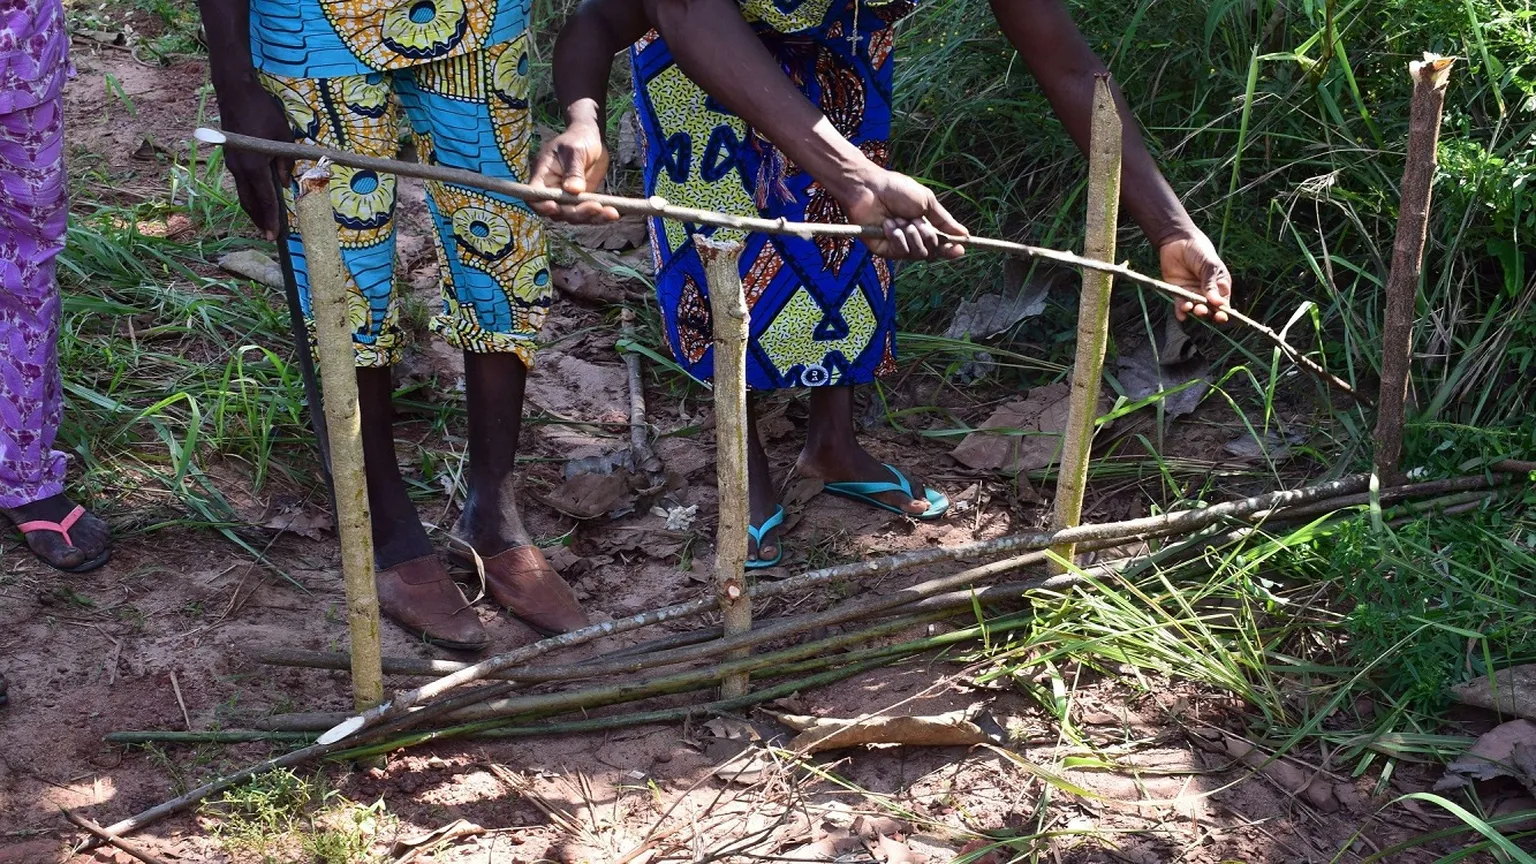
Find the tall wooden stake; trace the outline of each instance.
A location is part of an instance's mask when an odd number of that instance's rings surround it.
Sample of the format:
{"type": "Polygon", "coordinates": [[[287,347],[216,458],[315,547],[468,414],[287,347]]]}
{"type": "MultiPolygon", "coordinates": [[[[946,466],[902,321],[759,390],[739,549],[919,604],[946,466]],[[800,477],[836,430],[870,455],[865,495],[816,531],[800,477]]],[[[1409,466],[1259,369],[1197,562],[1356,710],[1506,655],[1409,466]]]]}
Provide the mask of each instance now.
{"type": "MultiPolygon", "coordinates": [[[[1053,526],[1058,529],[1079,525],[1096,421],[1102,371],[1107,342],[1112,274],[1093,270],[1083,270],[1076,351],[1058,479],[1053,526]]],[[[1122,125],[1107,74],[1096,77],[1092,113],[1084,256],[1113,262],[1115,253],[1121,173],[1122,125]]],[[[1053,551],[1069,562],[1074,557],[1075,543],[1053,546],[1053,551]]],[[[1064,568],[1053,562],[1052,569],[1060,573],[1064,568]]]]}
{"type": "MultiPolygon", "coordinates": [[[[716,240],[695,234],[694,241],[703,265],[709,292],[714,344],[714,373],[713,382],[716,429],[719,512],[716,565],[716,585],[724,622],[725,639],[751,631],[751,604],[744,580],[750,518],[747,453],[746,354],[749,331],[749,315],[739,271],[739,258],[744,245],[734,240],[716,240]]],[[[744,695],[748,687],[748,675],[740,674],[721,680],[720,697],[728,699],[744,695]]],[[[746,655],[741,651],[726,656],[732,658],[746,655]]]]}
{"type": "Polygon", "coordinates": [[[296,210],[309,275],[312,313],[316,330],[325,419],[329,438],[337,522],[351,641],[351,668],[354,699],[358,711],[377,705],[383,698],[380,639],[380,621],[374,574],[374,556],[363,454],[352,329],[349,324],[347,288],[329,189],[330,165],[323,160],[302,176],[296,210]]]}
{"type": "Polygon", "coordinates": [[[1375,433],[1375,472],[1384,485],[1395,484],[1402,476],[1399,468],[1405,420],[1405,408],[1410,380],[1412,334],[1437,154],[1437,147],[1446,89],[1453,59],[1425,53],[1424,60],[1409,63],[1409,73],[1414,85],[1404,174],[1400,191],[1401,203],[1386,294],[1382,369],[1375,433]]]}

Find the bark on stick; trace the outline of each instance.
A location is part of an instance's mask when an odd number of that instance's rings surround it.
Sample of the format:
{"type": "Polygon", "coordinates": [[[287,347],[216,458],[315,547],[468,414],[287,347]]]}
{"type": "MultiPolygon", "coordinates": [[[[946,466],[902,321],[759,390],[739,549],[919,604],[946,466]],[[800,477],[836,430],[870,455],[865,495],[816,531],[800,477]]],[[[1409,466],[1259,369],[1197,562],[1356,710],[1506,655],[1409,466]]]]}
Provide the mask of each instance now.
{"type": "MultiPolygon", "coordinates": [[[[747,454],[746,353],[749,330],[749,314],[739,270],[739,259],[743,246],[738,240],[718,240],[695,234],[694,241],[702,261],[709,292],[714,346],[714,404],[715,408],[719,512],[716,546],[716,584],[726,639],[751,631],[751,602],[744,579],[750,518],[747,454]]],[[[749,676],[740,673],[721,680],[720,696],[727,700],[746,694],[749,676]]],[[[727,660],[745,656],[745,650],[727,655],[727,660]]]]}
{"type": "Polygon", "coordinates": [[[1410,62],[1409,71],[1414,87],[1411,105],[1410,124],[1398,222],[1386,292],[1382,369],[1375,440],[1375,471],[1385,485],[1401,481],[1399,465],[1405,421],[1405,408],[1410,380],[1413,324],[1424,250],[1444,98],[1453,59],[1425,53],[1423,61],[1410,62]]]}
{"type": "MultiPolygon", "coordinates": [[[[281,158],[316,160],[329,157],[335,164],[497,192],[526,201],[553,201],[570,204],[592,202],[615,208],[619,213],[652,216],[693,224],[807,238],[819,236],[878,238],[885,236],[882,227],[821,223],[793,223],[783,219],[747,217],[673,205],[660,195],[641,200],[594,193],[570,195],[559,190],[531,186],[462,169],[393,160],[291,142],[282,142],[201,128],[194,135],[203,142],[281,158]]],[[[1080,256],[1073,253],[990,238],[941,235],[946,240],[968,247],[1043,260],[1074,267],[1101,270],[1155,289],[1169,297],[1203,303],[1208,301],[1196,292],[1132,270],[1124,265],[1080,256]]],[[[1364,405],[1371,406],[1372,401],[1283,339],[1279,333],[1233,308],[1226,309],[1230,321],[1253,330],[1305,371],[1364,405]]]]}
{"type": "Polygon", "coordinates": [[[354,701],[359,711],[377,705],[383,698],[379,612],[374,575],[374,558],[360,422],[353,342],[345,277],[329,189],[331,175],[328,163],[322,161],[302,176],[296,210],[310,281],[312,315],[315,323],[324,408],[331,455],[337,522],[351,642],[351,667],[354,701]]]}
{"type": "MultiPolygon", "coordinates": [[[[1053,526],[1060,529],[1079,525],[1097,416],[1100,382],[1107,343],[1112,273],[1084,269],[1082,275],[1076,354],[1058,479],[1053,526]]],[[[1084,256],[1112,262],[1115,252],[1121,172],[1122,126],[1107,74],[1096,77],[1092,115],[1084,256]]],[[[1076,549],[1072,543],[1053,546],[1053,551],[1070,562],[1076,549]]],[[[1053,563],[1052,570],[1065,569],[1053,563]]]]}

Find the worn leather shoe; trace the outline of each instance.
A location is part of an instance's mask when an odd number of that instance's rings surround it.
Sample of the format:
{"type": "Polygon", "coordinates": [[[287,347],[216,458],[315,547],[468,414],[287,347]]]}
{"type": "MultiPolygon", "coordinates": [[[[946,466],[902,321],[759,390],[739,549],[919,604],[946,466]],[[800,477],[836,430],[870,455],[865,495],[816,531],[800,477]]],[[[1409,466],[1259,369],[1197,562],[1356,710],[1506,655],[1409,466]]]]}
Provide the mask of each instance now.
{"type": "Polygon", "coordinates": [[[397,625],[435,645],[455,650],[474,652],[484,650],[491,641],[482,624],[459,588],[436,557],[430,555],[401,563],[376,573],[376,589],[382,614],[397,625]]]}
{"type": "Polygon", "coordinates": [[[487,591],[496,602],[543,635],[557,635],[586,627],[591,623],[570,587],[548,563],[537,546],[527,545],[512,548],[483,560],[487,591]]]}

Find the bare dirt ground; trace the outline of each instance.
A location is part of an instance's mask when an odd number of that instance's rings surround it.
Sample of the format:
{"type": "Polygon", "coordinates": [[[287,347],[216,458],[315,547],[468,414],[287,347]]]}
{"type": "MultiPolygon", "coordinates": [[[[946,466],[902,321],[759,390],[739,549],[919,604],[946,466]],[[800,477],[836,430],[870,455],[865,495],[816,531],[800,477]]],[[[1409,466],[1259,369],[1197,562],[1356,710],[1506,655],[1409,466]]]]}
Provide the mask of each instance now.
{"type": "MultiPolygon", "coordinates": [[[[597,734],[444,743],[397,754],[381,769],[328,768],[333,788],[352,802],[383,801],[390,819],[379,824],[375,848],[463,820],[480,827],[413,861],[467,862],[712,860],[744,842],[757,857],[802,846],[821,825],[845,825],[855,814],[902,814],[924,826],[908,844],[934,862],[949,862],[977,832],[1038,834],[1042,861],[1281,862],[1351,860],[1426,829],[1422,824],[1376,822],[1370,779],[1327,778],[1339,806],[1327,813],[1234,763],[1222,745],[1221,730],[1242,733],[1236,706],[1209,694],[1165,684],[1135,691],[1112,681],[1082,683],[1069,713],[1083,735],[1114,761],[1062,761],[1082,751],[1037,704],[1011,689],[974,691],[954,681],[955,664],[928,661],[900,664],[799,696],[787,707],[799,713],[842,718],[891,708],[925,715],[982,703],[1011,737],[1017,761],[992,748],[872,748],[828,754],[815,773],[785,766],[750,786],[724,783],[711,774],[720,756],[701,720],[597,734]],[[1042,765],[1083,794],[1063,794],[1042,765]]],[[[58,811],[72,808],[105,825],[213,776],[273,753],[269,744],[127,748],[102,742],[104,733],[125,729],[244,728],[275,712],[346,710],[350,693],[343,673],[261,667],[246,652],[261,645],[336,651],[347,639],[333,537],[276,536],[268,553],[299,585],[285,581],[209,531],[174,527],[124,538],[110,567],[85,577],[67,577],[42,569],[8,536],[0,566],[0,663],[11,682],[11,705],[0,713],[0,862],[127,860],[106,851],[71,857],[68,846],[79,837],[58,811]]],[[[598,617],[619,616],[701,595],[709,546],[714,507],[711,433],[662,439],[660,454],[679,480],[674,503],[700,508],[691,529],[671,532],[649,511],[578,525],[546,504],[568,459],[605,454],[625,443],[625,384],[610,315],[562,300],[549,325],[552,342],[530,386],[525,509],[537,537],[575,536],[558,561],[598,617]]],[[[146,136],[174,152],[198,118],[203,66],[146,67],[118,49],[76,45],[80,74],[68,91],[74,163],[128,197],[164,194],[164,163],[142,158],[146,136]],[[105,82],[109,75],[135,105],[131,115],[105,82]]],[[[919,526],[821,495],[801,507],[789,568],[1006,532],[1041,523],[1044,511],[1032,491],[956,465],[945,446],[878,426],[868,431],[876,454],[913,467],[955,495],[966,489],[977,506],[938,524],[919,526]]],[[[231,861],[209,815],[193,812],[156,824],[136,839],[168,861],[231,861]]],[[[209,467],[256,523],[278,511],[315,515],[319,501],[242,496],[240,476],[209,467]]],[[[652,420],[665,432],[708,423],[708,405],[654,391],[652,420]]],[[[766,424],[780,477],[794,459],[804,413],[791,402],[766,424]]],[[[453,381],[453,356],[425,342],[403,374],[453,381]]],[[[481,613],[501,651],[536,638],[521,624],[482,605],[481,613]]],[[[1145,512],[1137,495],[1100,491],[1089,504],[1097,519],[1145,512]]],[[[387,656],[441,657],[386,626],[387,656]]],[[[430,249],[406,242],[415,283],[430,288],[430,249]]],[[[402,463],[414,464],[410,441],[433,435],[429,422],[402,423],[402,463]]],[[[446,527],[456,513],[448,497],[424,505],[422,519],[446,527]]],[[[1192,435],[1186,456],[1206,459],[1219,445],[1192,435]]],[[[1427,778],[1404,771],[1391,790],[1424,788],[1427,778]]],[[[603,650],[661,635],[656,629],[629,634],[603,650]]],[[[977,423],[989,406],[964,405],[977,423]]],[[[793,599],[814,606],[828,596],[793,599]]]]}

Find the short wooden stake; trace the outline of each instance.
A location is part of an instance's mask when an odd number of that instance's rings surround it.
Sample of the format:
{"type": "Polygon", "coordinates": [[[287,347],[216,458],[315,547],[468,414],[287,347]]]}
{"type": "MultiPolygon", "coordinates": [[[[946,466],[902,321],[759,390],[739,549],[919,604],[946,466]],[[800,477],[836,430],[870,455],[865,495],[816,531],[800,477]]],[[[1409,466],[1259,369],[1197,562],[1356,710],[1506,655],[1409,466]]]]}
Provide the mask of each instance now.
{"type": "MultiPolygon", "coordinates": [[[[1069,410],[1059,467],[1053,527],[1057,529],[1076,527],[1080,520],[1098,409],[1100,382],[1107,343],[1112,273],[1084,269],[1082,279],[1076,353],[1069,399],[1069,410]]],[[[1084,255],[1097,259],[1114,261],[1121,175],[1122,125],[1107,74],[1096,76],[1092,114],[1084,255]]],[[[1054,546],[1052,551],[1070,563],[1075,553],[1075,543],[1054,546]]],[[[1053,561],[1051,570],[1061,573],[1065,568],[1053,561]]]]}
{"type": "Polygon", "coordinates": [[[1409,71],[1414,87],[1410,111],[1410,124],[1398,222],[1390,272],[1387,280],[1383,340],[1383,356],[1377,420],[1374,436],[1376,474],[1386,486],[1402,480],[1399,464],[1405,423],[1405,406],[1410,380],[1413,329],[1437,151],[1445,95],[1453,59],[1425,53],[1423,61],[1410,62],[1409,71]]]}
{"type": "MultiPolygon", "coordinates": [[[[744,579],[750,517],[747,452],[746,353],[749,331],[749,315],[739,270],[739,258],[744,245],[734,240],[719,240],[695,234],[694,241],[704,267],[710,300],[714,348],[714,374],[713,381],[716,433],[719,510],[716,564],[716,583],[726,639],[751,631],[751,602],[744,579]]],[[[739,673],[721,681],[720,696],[729,700],[746,694],[749,676],[739,673]]],[[[745,650],[727,655],[727,660],[745,656],[745,650]]]]}
{"type": "Polygon", "coordinates": [[[302,176],[296,210],[309,276],[312,314],[315,323],[326,426],[329,438],[337,522],[351,641],[351,667],[354,702],[360,711],[380,703],[383,697],[379,612],[374,573],[374,553],[363,454],[352,329],[349,322],[346,280],[329,190],[330,164],[323,160],[302,176]]]}

